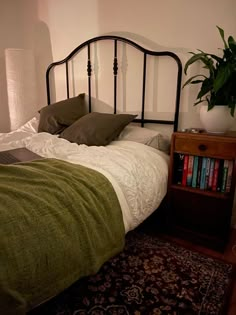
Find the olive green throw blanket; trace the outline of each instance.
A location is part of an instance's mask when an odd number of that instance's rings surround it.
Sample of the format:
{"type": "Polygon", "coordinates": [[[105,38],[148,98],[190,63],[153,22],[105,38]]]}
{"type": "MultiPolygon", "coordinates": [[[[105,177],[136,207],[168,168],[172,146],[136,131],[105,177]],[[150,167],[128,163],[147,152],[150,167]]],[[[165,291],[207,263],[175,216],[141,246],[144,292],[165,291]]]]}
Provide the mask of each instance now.
{"type": "Polygon", "coordinates": [[[46,159],[13,165],[0,165],[0,303],[0,314],[7,315],[22,315],[35,306],[56,295],[81,277],[91,274],[96,273],[103,263],[123,249],[125,235],[121,209],[116,195],[110,182],[101,173],[85,167],[54,159],[46,159]]]}

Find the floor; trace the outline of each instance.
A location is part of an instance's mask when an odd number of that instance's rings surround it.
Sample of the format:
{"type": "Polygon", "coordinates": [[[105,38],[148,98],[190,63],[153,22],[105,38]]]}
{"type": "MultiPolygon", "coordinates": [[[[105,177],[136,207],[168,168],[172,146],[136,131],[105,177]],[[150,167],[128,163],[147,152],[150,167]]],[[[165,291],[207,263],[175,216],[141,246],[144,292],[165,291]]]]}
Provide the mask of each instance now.
{"type": "MultiPolygon", "coordinates": [[[[171,236],[164,235],[164,237],[173,241],[189,249],[198,251],[209,256],[221,259],[228,262],[233,263],[236,265],[236,229],[232,229],[231,234],[231,236],[228,244],[223,254],[215,251],[201,246],[195,245],[187,241],[171,236]]],[[[229,309],[227,314],[224,315],[235,315],[236,313],[236,273],[235,275],[235,279],[234,284],[232,290],[232,294],[229,303],[229,309]]]]}

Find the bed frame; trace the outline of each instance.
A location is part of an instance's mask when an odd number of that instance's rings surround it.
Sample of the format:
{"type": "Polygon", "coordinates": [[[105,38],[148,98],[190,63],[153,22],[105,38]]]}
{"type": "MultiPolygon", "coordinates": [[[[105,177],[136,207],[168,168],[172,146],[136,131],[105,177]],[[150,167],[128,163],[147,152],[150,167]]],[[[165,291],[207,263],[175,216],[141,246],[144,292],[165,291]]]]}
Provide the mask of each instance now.
{"type": "Polygon", "coordinates": [[[114,96],[114,113],[116,113],[117,107],[117,82],[118,68],[117,47],[119,43],[124,43],[131,46],[135,49],[139,51],[143,54],[143,73],[141,73],[142,77],[142,98],[141,119],[135,119],[135,122],[139,122],[143,128],[145,123],[155,123],[160,124],[173,125],[173,130],[177,132],[179,115],[180,95],[181,88],[182,70],[182,64],[178,56],[174,53],[170,51],[152,51],[145,48],[133,41],[123,37],[118,36],[106,35],[92,38],[88,40],[81,44],[72,51],[67,57],[62,60],[55,62],[51,63],[48,67],[46,73],[46,78],[47,100],[49,106],[51,102],[50,89],[50,78],[51,70],[57,66],[65,64],[65,73],[67,98],[71,97],[70,96],[69,83],[69,61],[77,55],[82,49],[87,48],[87,68],[88,88],[89,108],[89,112],[91,112],[91,77],[93,73],[92,64],[91,66],[90,50],[91,44],[101,41],[109,41],[113,42],[113,53],[114,57],[113,62],[114,96]],[[174,116],[174,120],[167,120],[145,119],[145,104],[146,82],[146,77],[147,57],[150,56],[166,56],[174,60],[177,66],[176,89],[174,116]]]}

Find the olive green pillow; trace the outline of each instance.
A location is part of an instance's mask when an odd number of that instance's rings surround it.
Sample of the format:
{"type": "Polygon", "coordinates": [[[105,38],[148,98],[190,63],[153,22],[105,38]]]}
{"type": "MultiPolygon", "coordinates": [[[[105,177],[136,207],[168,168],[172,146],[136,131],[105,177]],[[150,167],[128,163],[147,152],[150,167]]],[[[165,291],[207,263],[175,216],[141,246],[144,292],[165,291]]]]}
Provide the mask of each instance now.
{"type": "Polygon", "coordinates": [[[86,99],[85,94],[79,94],[81,95],[64,100],[55,103],[44,107],[39,111],[40,115],[38,130],[38,132],[47,132],[51,134],[58,134],[62,132],[66,128],[74,123],[78,119],[88,113],[88,107],[86,99]]]}
{"type": "Polygon", "coordinates": [[[89,146],[103,146],[108,144],[117,137],[127,124],[128,125],[138,115],[126,114],[116,114],[100,113],[94,112],[86,115],[79,119],[74,123],[63,131],[60,135],[60,137],[66,139],[71,142],[79,144],[85,144],[89,146]]]}

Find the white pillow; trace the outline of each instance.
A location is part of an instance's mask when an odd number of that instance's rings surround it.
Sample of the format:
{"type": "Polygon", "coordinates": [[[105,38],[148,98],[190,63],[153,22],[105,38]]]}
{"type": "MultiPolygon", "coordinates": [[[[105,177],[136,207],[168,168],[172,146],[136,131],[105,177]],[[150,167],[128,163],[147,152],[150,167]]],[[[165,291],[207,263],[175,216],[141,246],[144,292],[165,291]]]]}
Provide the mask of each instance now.
{"type": "Polygon", "coordinates": [[[170,146],[170,142],[169,138],[163,135],[158,131],[150,129],[144,127],[140,127],[132,125],[128,125],[122,131],[117,139],[118,140],[132,141],[145,144],[159,150],[169,153],[170,146]]]}

